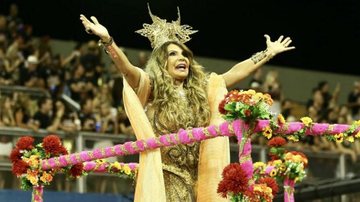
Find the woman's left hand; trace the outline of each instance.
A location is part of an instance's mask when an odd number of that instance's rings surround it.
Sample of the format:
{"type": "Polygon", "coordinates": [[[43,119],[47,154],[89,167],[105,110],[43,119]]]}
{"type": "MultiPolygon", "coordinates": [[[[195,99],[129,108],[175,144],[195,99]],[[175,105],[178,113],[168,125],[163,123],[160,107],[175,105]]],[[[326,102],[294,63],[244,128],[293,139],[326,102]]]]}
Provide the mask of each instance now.
{"type": "Polygon", "coordinates": [[[283,35],[282,35],[275,41],[271,41],[270,36],[266,34],[264,36],[266,39],[266,43],[268,52],[272,57],[278,54],[279,53],[294,49],[296,48],[293,46],[289,46],[292,41],[290,37],[286,37],[285,40],[283,35]]]}

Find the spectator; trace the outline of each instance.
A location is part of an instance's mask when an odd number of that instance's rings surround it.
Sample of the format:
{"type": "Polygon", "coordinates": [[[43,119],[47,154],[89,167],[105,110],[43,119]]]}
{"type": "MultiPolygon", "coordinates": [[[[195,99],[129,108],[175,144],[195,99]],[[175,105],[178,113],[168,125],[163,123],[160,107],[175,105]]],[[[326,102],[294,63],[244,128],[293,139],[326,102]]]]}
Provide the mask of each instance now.
{"type": "Polygon", "coordinates": [[[347,104],[351,111],[352,116],[354,116],[358,114],[359,113],[360,105],[360,82],[356,81],[354,84],[352,91],[348,94],[347,103],[347,104]]]}
{"type": "Polygon", "coordinates": [[[96,121],[95,116],[93,112],[93,103],[92,98],[88,97],[89,98],[85,98],[81,103],[81,110],[79,114],[79,118],[81,123],[81,130],[84,131],[95,131],[95,123],[96,121]]]}
{"type": "Polygon", "coordinates": [[[37,68],[38,68],[38,59],[36,56],[32,55],[30,55],[27,59],[25,63],[20,67],[19,82],[19,84],[28,87],[43,87],[45,81],[41,77],[37,68]]]}
{"type": "Polygon", "coordinates": [[[18,96],[17,95],[18,99],[15,104],[15,118],[16,126],[21,128],[30,129],[36,131],[38,130],[38,126],[35,124],[33,119],[32,118],[30,110],[31,108],[31,102],[30,97],[26,94],[20,94],[22,95],[18,96]]]}
{"type": "Polygon", "coordinates": [[[118,128],[117,114],[117,110],[116,108],[112,108],[108,102],[102,102],[100,106],[100,114],[99,112],[101,123],[101,127],[100,131],[103,133],[108,133],[117,134],[118,132],[119,126],[118,128]]]}
{"type": "Polygon", "coordinates": [[[71,97],[75,101],[80,103],[82,99],[84,99],[89,96],[92,97],[93,95],[93,89],[94,87],[91,81],[90,81],[86,78],[85,77],[85,70],[83,65],[80,64],[76,66],[73,72],[73,75],[69,82],[70,83],[70,87],[71,97]]]}
{"type": "Polygon", "coordinates": [[[52,98],[45,97],[40,99],[38,103],[39,109],[35,114],[33,118],[34,118],[36,124],[39,128],[44,129],[50,132],[54,132],[59,129],[61,122],[61,120],[64,114],[64,109],[63,105],[57,105],[56,108],[56,112],[54,117],[52,111],[53,107],[53,103],[51,99],[52,98]]]}
{"type": "Polygon", "coordinates": [[[15,126],[14,111],[11,99],[10,97],[6,96],[7,97],[3,97],[0,101],[1,101],[1,108],[0,110],[1,120],[0,120],[2,125],[5,126],[11,127],[15,126]]]}

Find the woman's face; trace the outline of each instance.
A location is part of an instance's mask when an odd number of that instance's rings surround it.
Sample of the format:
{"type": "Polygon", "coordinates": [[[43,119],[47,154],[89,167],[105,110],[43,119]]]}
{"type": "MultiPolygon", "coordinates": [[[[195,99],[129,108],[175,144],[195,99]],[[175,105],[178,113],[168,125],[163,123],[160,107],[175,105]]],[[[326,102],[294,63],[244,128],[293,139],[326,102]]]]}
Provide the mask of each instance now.
{"type": "Polygon", "coordinates": [[[167,48],[167,56],[168,54],[167,63],[167,67],[166,65],[169,74],[172,77],[177,81],[183,82],[187,77],[189,73],[189,60],[186,53],[183,49],[178,46],[174,44],[170,44],[167,48]]]}

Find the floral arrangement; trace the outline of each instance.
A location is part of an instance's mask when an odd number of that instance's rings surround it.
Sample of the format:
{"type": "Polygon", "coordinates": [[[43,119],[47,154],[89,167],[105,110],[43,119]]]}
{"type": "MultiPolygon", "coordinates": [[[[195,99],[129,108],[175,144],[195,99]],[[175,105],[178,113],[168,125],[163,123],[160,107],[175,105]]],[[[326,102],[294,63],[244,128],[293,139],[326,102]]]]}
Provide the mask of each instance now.
{"type": "Polygon", "coordinates": [[[270,95],[257,92],[253,90],[241,91],[236,90],[232,90],[226,94],[224,98],[219,105],[219,111],[223,116],[224,120],[232,121],[237,119],[241,119],[248,123],[252,122],[259,119],[271,119],[271,114],[269,110],[269,106],[271,106],[273,102],[270,95]]]}
{"type": "Polygon", "coordinates": [[[271,202],[278,191],[278,186],[275,180],[269,177],[263,178],[256,180],[254,185],[250,189],[248,186],[249,181],[254,180],[249,178],[242,166],[238,163],[232,163],[224,168],[222,175],[223,179],[219,184],[217,191],[222,197],[227,198],[229,197],[232,202],[271,202]]]}
{"type": "Polygon", "coordinates": [[[42,202],[43,186],[51,183],[55,174],[59,172],[64,172],[68,178],[77,178],[86,175],[90,172],[106,172],[114,174],[121,177],[126,177],[135,178],[137,172],[138,164],[134,163],[125,164],[125,163],[114,162],[110,163],[100,159],[95,161],[86,162],[82,163],[82,162],[67,166],[48,169],[44,170],[42,167],[42,160],[57,157],[68,154],[59,137],[55,135],[49,135],[44,137],[42,142],[34,145],[34,138],[30,136],[24,136],[19,139],[11,153],[10,158],[13,164],[12,169],[13,174],[21,179],[21,189],[26,190],[33,189],[32,198],[32,202],[42,202]]]}
{"type": "MultiPolygon", "coordinates": [[[[253,178],[253,164],[251,158],[251,143],[250,136],[254,130],[258,120],[267,120],[272,119],[273,116],[269,109],[273,102],[269,94],[258,93],[253,90],[242,91],[234,90],[226,94],[224,98],[219,105],[219,110],[225,120],[229,121],[242,120],[241,132],[237,133],[237,137],[239,146],[239,163],[234,163],[227,166],[223,171],[223,178],[218,187],[218,192],[223,197],[230,197],[231,201],[249,201],[270,202],[278,191],[278,187],[276,181],[270,177],[258,179],[253,178]]],[[[263,131],[264,136],[270,138],[272,134],[271,128],[267,126],[263,131]]]]}
{"type": "Polygon", "coordinates": [[[34,145],[34,138],[30,136],[26,136],[19,138],[15,148],[11,151],[10,158],[13,164],[12,171],[14,175],[21,179],[21,189],[28,190],[35,186],[49,185],[57,171],[56,169],[52,169],[47,171],[42,170],[40,162],[42,158],[43,159],[64,155],[68,153],[61,143],[60,139],[55,135],[50,135],[45,137],[41,143],[34,145]]]}
{"type": "Polygon", "coordinates": [[[286,180],[292,180],[296,183],[297,182],[301,182],[306,176],[305,168],[306,168],[308,164],[308,160],[306,156],[302,152],[292,151],[286,151],[282,146],[286,144],[286,140],[282,137],[273,137],[268,143],[269,148],[270,146],[269,155],[271,159],[267,164],[262,162],[258,162],[254,163],[254,178],[257,179],[267,176],[275,178],[278,182],[282,182],[286,180]]]}

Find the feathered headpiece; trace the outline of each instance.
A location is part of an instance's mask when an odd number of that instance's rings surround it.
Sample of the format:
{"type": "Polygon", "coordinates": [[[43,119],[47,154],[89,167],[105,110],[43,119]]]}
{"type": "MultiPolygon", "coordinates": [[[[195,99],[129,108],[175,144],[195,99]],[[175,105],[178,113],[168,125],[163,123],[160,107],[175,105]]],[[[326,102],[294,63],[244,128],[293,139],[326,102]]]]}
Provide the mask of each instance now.
{"type": "Polygon", "coordinates": [[[141,35],[146,37],[150,40],[152,49],[155,49],[159,47],[163,44],[168,41],[176,41],[182,43],[184,43],[192,39],[188,36],[197,32],[197,30],[192,30],[192,27],[188,25],[180,25],[180,11],[178,7],[178,19],[170,23],[165,20],[158,17],[152,14],[148,3],[148,8],[150,16],[153,22],[152,24],[143,23],[143,27],[145,28],[135,31],[141,35]]]}

